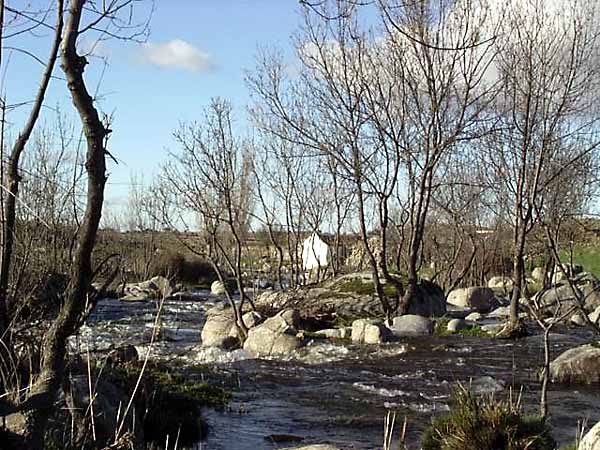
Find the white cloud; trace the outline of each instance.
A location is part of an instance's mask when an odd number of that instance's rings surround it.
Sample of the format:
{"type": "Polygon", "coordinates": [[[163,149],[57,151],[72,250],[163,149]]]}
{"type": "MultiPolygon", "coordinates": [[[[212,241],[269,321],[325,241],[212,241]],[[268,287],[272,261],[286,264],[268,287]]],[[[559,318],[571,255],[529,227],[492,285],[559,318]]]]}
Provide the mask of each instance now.
{"type": "Polygon", "coordinates": [[[177,68],[197,72],[206,72],[214,69],[214,63],[211,55],[195,47],[186,41],[179,39],[174,39],[165,43],[158,44],[154,43],[148,43],[142,44],[142,55],[144,60],[156,66],[177,68]]]}

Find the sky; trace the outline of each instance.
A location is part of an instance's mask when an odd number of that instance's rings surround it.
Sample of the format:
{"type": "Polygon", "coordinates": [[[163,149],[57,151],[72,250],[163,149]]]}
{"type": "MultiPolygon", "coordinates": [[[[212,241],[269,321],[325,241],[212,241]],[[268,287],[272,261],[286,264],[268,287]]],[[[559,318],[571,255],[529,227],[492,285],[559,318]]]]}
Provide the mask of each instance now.
{"type": "MultiPolygon", "coordinates": [[[[104,57],[108,63],[106,67],[101,59],[90,58],[85,77],[91,92],[97,91],[101,110],[114,115],[109,149],[120,164],[109,163],[109,178],[106,196],[108,209],[118,209],[126,204],[131,174],[142,175],[147,183],[167,156],[167,149],[176,147],[171,135],[181,121],[201,120],[203,106],[207,106],[212,97],[223,97],[233,101],[239,129],[245,128],[249,92],[244,82],[244,71],[253,69],[257,52],[261,47],[276,47],[291,55],[290,37],[300,22],[298,0],[156,0],[148,37],[145,43],[124,42],[112,39],[94,47],[94,53],[104,57]]],[[[37,29],[34,35],[20,35],[6,41],[3,56],[2,90],[9,104],[31,101],[43,68],[30,57],[9,47],[22,47],[44,60],[49,50],[52,31],[37,29]]],[[[58,64],[55,71],[57,78],[50,84],[43,120],[51,124],[54,107],[58,107],[73,123],[77,120],[58,64]]],[[[15,134],[29,109],[25,104],[11,112],[8,120],[10,134],[15,134]]],[[[91,47],[95,39],[83,38],[82,47],[91,47]]],[[[47,0],[30,0],[27,5],[48,4],[47,0]]]]}

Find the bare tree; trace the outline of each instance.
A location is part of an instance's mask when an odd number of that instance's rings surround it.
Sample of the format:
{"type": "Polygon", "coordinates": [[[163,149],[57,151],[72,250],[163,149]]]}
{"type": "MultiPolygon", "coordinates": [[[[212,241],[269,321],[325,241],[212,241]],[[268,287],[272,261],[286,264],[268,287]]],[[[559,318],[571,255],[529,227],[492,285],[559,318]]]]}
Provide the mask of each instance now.
{"type": "Polygon", "coordinates": [[[163,201],[163,213],[160,218],[171,228],[183,227],[188,232],[190,220],[197,220],[199,227],[200,248],[184,241],[189,249],[207,258],[211,263],[220,280],[227,286],[227,272],[234,275],[241,300],[236,302],[230,290],[226,288],[226,295],[231,306],[235,322],[242,340],[246,338],[247,328],[242,319],[243,308],[246,301],[253,306],[244,286],[243,260],[244,256],[244,241],[251,215],[251,175],[252,159],[242,141],[234,134],[232,120],[232,107],[228,101],[214,98],[204,115],[203,124],[195,123],[181,126],[173,135],[181,148],[179,152],[172,152],[170,161],[165,164],[160,175],[156,193],[163,201]],[[179,211],[167,208],[175,206],[179,211]]]}
{"type": "Polygon", "coordinates": [[[254,112],[260,127],[286,140],[302,145],[306,154],[323,155],[335,160],[340,173],[352,182],[357,205],[357,222],[370,265],[376,291],[386,315],[390,315],[400,303],[402,312],[408,311],[410,304],[418,299],[417,283],[426,219],[437,182],[437,167],[461,140],[472,139],[479,134],[478,120],[488,101],[488,88],[481,82],[491,59],[492,44],[479,45],[486,14],[477,14],[472,2],[442,3],[444,11],[438,11],[438,2],[416,2],[397,9],[392,28],[387,14],[382,14],[383,36],[375,36],[373,31],[360,29],[358,17],[358,5],[353,2],[321,2],[306,13],[303,31],[296,44],[302,70],[294,79],[287,78],[283,66],[272,57],[263,58],[256,74],[249,77],[249,84],[259,100],[254,112]],[[406,292],[400,280],[389,273],[386,247],[392,201],[400,186],[406,186],[407,195],[403,200],[409,214],[410,227],[408,273],[408,285],[406,292]],[[382,250],[376,253],[369,243],[368,221],[372,210],[376,215],[382,250]],[[381,277],[395,285],[402,299],[387,299],[383,290],[381,277]],[[398,25],[430,44],[424,45],[397,32],[398,25]]]}
{"type": "Polygon", "coordinates": [[[490,185],[496,193],[500,210],[511,223],[513,231],[513,289],[510,308],[510,325],[506,330],[508,334],[519,327],[518,314],[519,301],[524,291],[526,241],[535,221],[535,207],[551,201],[547,197],[565,169],[580,163],[584,157],[598,147],[597,122],[594,93],[598,91],[599,76],[597,63],[599,54],[596,7],[580,0],[571,0],[550,11],[542,1],[510,2],[504,12],[500,36],[497,42],[498,54],[494,67],[502,88],[494,106],[498,117],[497,132],[487,142],[486,160],[489,167],[490,185]]]}

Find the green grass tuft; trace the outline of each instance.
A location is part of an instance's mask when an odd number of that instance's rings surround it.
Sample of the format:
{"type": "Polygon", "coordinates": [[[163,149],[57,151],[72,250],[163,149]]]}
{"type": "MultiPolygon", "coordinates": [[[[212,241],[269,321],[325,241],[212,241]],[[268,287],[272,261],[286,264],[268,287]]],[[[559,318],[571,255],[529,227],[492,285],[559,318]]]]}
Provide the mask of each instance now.
{"type": "Polygon", "coordinates": [[[542,419],[538,417],[522,415],[519,404],[509,400],[498,400],[491,396],[478,397],[462,386],[454,393],[451,410],[448,414],[434,418],[432,425],[424,432],[422,440],[422,450],[551,450],[555,449],[555,443],[550,435],[549,430],[542,419]]]}

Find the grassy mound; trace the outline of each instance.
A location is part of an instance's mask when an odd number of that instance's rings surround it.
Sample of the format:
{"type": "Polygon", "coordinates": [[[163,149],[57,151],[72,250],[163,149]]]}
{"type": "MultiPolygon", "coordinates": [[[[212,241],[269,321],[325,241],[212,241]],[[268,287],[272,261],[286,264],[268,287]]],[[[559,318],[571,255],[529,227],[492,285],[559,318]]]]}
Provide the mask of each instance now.
{"type": "Polygon", "coordinates": [[[544,421],[537,417],[523,415],[518,401],[510,400],[497,400],[492,396],[478,397],[461,386],[454,396],[450,413],[434,418],[432,425],[425,431],[422,441],[422,450],[550,450],[556,448],[555,444],[544,421]]]}

